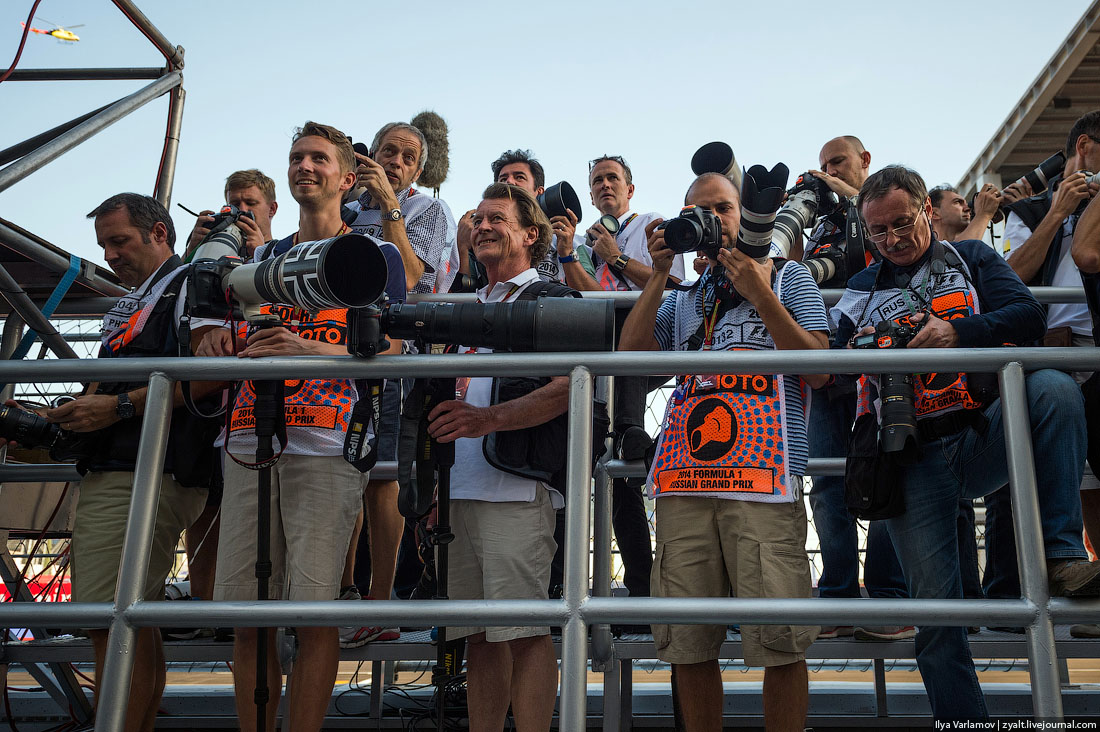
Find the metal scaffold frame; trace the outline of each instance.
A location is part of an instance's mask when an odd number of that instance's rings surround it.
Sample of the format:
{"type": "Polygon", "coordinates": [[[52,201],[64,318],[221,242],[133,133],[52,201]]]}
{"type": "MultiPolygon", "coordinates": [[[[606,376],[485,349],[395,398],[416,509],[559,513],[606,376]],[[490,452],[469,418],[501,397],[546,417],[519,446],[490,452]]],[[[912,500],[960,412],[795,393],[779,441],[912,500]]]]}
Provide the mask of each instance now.
{"type": "MultiPolygon", "coordinates": [[[[11,603],[0,607],[0,625],[110,628],[107,661],[100,687],[96,730],[121,729],[124,719],[137,628],[207,625],[248,627],[430,624],[444,625],[557,625],[563,627],[559,728],[585,729],[589,627],[619,622],[798,624],[897,624],[967,625],[975,623],[1026,626],[1034,717],[1049,720],[1063,716],[1052,623],[1100,621],[1100,603],[1048,597],[1023,369],[1056,368],[1071,371],[1100,370],[1095,349],[1051,348],[1043,349],[921,349],[917,351],[816,351],[487,355],[471,360],[460,355],[394,356],[373,360],[332,357],[272,358],[243,363],[234,358],[48,361],[33,363],[15,361],[0,364],[1,381],[149,381],[150,387],[115,603],[11,603]],[[999,374],[1023,599],[1011,600],[632,598],[627,603],[607,596],[602,581],[590,596],[587,548],[593,532],[588,500],[570,500],[565,508],[567,538],[564,595],[562,600],[452,601],[374,601],[365,609],[358,603],[277,601],[160,603],[141,600],[159,492],[158,468],[163,463],[174,385],[177,380],[418,377],[569,374],[570,379],[568,492],[576,497],[591,495],[593,471],[584,456],[591,441],[593,376],[685,373],[782,373],[927,372],[961,369],[999,374]]],[[[591,661],[607,663],[609,639],[593,637],[591,661]]],[[[607,533],[601,530],[597,567],[606,567],[607,533]]],[[[597,496],[607,490],[605,479],[596,483],[597,496]]],[[[602,514],[608,505],[606,495],[597,505],[602,514]]]]}

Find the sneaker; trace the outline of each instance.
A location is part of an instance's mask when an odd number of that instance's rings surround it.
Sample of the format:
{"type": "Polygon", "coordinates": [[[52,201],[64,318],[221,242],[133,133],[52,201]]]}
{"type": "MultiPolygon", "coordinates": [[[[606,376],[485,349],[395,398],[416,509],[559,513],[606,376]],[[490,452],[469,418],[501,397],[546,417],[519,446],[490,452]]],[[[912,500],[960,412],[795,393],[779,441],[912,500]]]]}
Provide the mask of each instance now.
{"type": "Polygon", "coordinates": [[[917,629],[913,626],[865,626],[865,627],[854,627],[854,636],[857,640],[870,641],[889,641],[910,639],[915,637],[917,629]]]}
{"type": "MultiPolygon", "coordinates": [[[[394,640],[400,637],[400,631],[396,628],[387,628],[379,626],[366,626],[362,627],[339,627],[339,643],[341,648],[358,648],[370,642],[394,640]]],[[[369,597],[363,598],[356,587],[352,585],[343,589],[338,600],[373,600],[369,597]]]]}
{"type": "Polygon", "coordinates": [[[1100,561],[1092,562],[1082,559],[1053,559],[1047,561],[1049,592],[1052,597],[1095,597],[1100,596],[1100,561]]]}
{"type": "Polygon", "coordinates": [[[852,626],[827,626],[822,627],[817,637],[819,639],[831,639],[841,637],[849,637],[853,636],[854,630],[852,626]]]}
{"type": "Polygon", "coordinates": [[[1070,627],[1070,636],[1076,638],[1100,638],[1100,624],[1075,624],[1070,627]]]}

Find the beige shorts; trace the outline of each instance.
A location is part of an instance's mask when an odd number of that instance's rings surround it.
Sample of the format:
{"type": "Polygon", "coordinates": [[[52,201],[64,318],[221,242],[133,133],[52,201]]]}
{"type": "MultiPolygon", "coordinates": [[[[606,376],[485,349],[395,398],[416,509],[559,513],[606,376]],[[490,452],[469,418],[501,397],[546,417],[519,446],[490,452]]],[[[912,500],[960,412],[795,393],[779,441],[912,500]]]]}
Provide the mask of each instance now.
{"type": "MultiPolygon", "coordinates": [[[[451,504],[451,524],[455,538],[449,548],[448,598],[453,599],[547,599],[551,561],[557,547],[554,539],[555,515],[547,489],[539,485],[533,502],[492,502],[455,499],[451,504]]],[[[448,640],[485,632],[487,641],[498,642],[549,634],[549,627],[518,626],[514,627],[448,627],[446,633],[448,640]]]]}
{"type": "MultiPolygon", "coordinates": [[[[805,550],[807,519],[803,502],[773,504],[702,497],[667,496],[656,499],[656,555],[650,579],[654,597],[727,597],[732,592],[737,597],[800,598],[811,597],[811,580],[808,557],[805,550]]],[[[804,659],[804,652],[818,635],[818,626],[768,625],[741,625],[743,655],[747,665],[765,667],[786,665],[804,659]]],[[[717,659],[726,633],[726,625],[653,625],[653,636],[660,660],[677,664],[692,664],[717,659]]],[[[729,624],[738,623],[737,617],[730,617],[729,624]]]]}
{"type": "MultiPolygon", "coordinates": [[[[308,600],[333,600],[338,597],[342,572],[355,521],[362,507],[363,485],[361,473],[339,456],[284,455],[271,469],[271,500],[270,555],[273,563],[268,595],[273,599],[308,600]]],[[[257,543],[258,472],[244,468],[227,456],[223,462],[224,484],[214,600],[255,600],[257,588],[255,574],[257,543]]],[[[239,459],[252,461],[248,456],[237,455],[239,459]]]]}
{"type": "MultiPolygon", "coordinates": [[[[114,602],[126,525],[129,513],[134,476],[133,471],[88,472],[81,481],[73,531],[71,556],[73,600],[80,602],[114,602]]],[[[206,489],[182,487],[169,474],[162,474],[157,516],[143,595],[144,600],[164,600],[165,583],[175,561],[175,553],[181,533],[197,519],[205,505],[207,493],[206,489]]]]}

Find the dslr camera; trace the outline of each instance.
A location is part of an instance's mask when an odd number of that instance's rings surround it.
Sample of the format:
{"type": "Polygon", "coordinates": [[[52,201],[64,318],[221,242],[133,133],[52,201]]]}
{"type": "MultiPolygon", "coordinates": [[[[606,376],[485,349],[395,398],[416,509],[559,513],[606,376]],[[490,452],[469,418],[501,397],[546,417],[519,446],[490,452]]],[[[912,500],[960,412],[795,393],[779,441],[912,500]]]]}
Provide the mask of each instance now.
{"type": "Polygon", "coordinates": [[[664,231],[665,242],[669,249],[679,254],[701,251],[715,259],[722,242],[721,220],[711,210],[695,205],[683,206],[678,217],[661,223],[656,229],[664,231]]]}
{"type": "MultiPolygon", "coordinates": [[[[919,437],[915,405],[914,377],[910,374],[888,374],[879,374],[879,393],[881,404],[880,419],[880,448],[884,453],[892,455],[901,464],[913,464],[918,456],[919,437]]],[[[851,341],[854,348],[868,349],[891,348],[905,348],[920,331],[925,321],[918,325],[911,325],[883,320],[876,324],[874,333],[857,336],[851,341]]]]}
{"type": "Polygon", "coordinates": [[[238,257],[246,255],[244,245],[245,235],[236,222],[243,217],[255,220],[253,213],[249,211],[242,211],[235,206],[227,204],[214,216],[214,220],[209,227],[209,232],[196,249],[193,260],[206,259],[218,259],[224,256],[238,257]]]}
{"type": "MultiPolygon", "coordinates": [[[[92,454],[93,433],[87,434],[77,433],[66,430],[33,412],[10,406],[0,406],[0,437],[15,442],[24,447],[32,449],[44,446],[52,459],[61,462],[77,460],[92,454]]],[[[53,406],[59,406],[63,402],[59,399],[53,406]]],[[[64,401],[71,401],[72,397],[66,397],[64,401]]]]}

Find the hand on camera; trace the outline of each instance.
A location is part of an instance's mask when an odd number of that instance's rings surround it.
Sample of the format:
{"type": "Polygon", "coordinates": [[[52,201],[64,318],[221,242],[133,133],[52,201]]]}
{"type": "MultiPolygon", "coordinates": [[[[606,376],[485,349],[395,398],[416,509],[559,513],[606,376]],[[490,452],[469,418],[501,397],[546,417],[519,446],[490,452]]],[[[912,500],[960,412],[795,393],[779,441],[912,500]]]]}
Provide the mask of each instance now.
{"type": "Polygon", "coordinates": [[[616,260],[622,253],[614,236],[605,229],[601,224],[597,222],[590,227],[586,233],[590,238],[593,250],[604,262],[610,263],[616,260]]]}
{"type": "Polygon", "coordinates": [[[720,248],[717,254],[718,262],[726,270],[726,276],[740,295],[756,307],[764,296],[774,295],[771,284],[771,271],[773,266],[770,260],[762,264],[756,260],[737,249],[720,248]]]}
{"type": "Polygon", "coordinates": [[[452,442],[459,438],[472,438],[481,437],[494,431],[494,410],[490,407],[477,407],[464,401],[450,400],[436,405],[428,416],[428,432],[433,439],[443,443],[452,442]]]}
{"type": "Polygon", "coordinates": [[[1030,197],[1034,194],[1029,183],[1025,181],[1014,183],[1008,186],[1002,191],[1003,201],[1007,205],[1023,199],[1030,197]]]}
{"type": "Polygon", "coordinates": [[[702,252],[698,252],[697,255],[693,261],[693,268],[697,275],[701,275],[705,273],[711,261],[702,252]]]}
{"type": "Polygon", "coordinates": [[[399,207],[396,196],[383,167],[372,159],[359,153],[354,154],[359,164],[356,170],[356,185],[365,187],[371,195],[372,201],[385,211],[391,210],[399,207]]]}
{"type": "Polygon", "coordinates": [[[649,222],[645,228],[648,249],[652,263],[652,269],[654,273],[661,272],[667,274],[671,269],[675,259],[675,253],[665,244],[664,230],[656,228],[665,221],[661,217],[649,222]]]}
{"type": "Polygon", "coordinates": [[[1095,194],[1094,187],[1086,183],[1086,176],[1084,172],[1078,171],[1064,178],[1052,195],[1051,211],[1055,213],[1059,219],[1063,219],[1073,213],[1082,202],[1095,194]]]}
{"type": "Polygon", "coordinates": [[[186,250],[184,256],[190,253],[199,246],[202,241],[210,232],[209,226],[214,220],[213,216],[214,212],[210,210],[203,210],[197,219],[195,226],[189,236],[186,250]]]}
{"type": "Polygon", "coordinates": [[[558,256],[568,256],[573,254],[573,241],[578,220],[572,210],[566,208],[566,216],[555,216],[550,219],[551,228],[556,238],[556,248],[558,256]]]}
{"type": "Polygon", "coordinates": [[[457,228],[456,240],[460,252],[467,252],[473,250],[473,217],[476,213],[476,209],[471,209],[461,216],[457,222],[456,228],[457,228]]]}
{"type": "MultiPolygon", "coordinates": [[[[195,350],[195,355],[201,357],[220,357],[234,355],[234,334],[227,328],[215,327],[203,334],[201,341],[195,350]]],[[[238,341],[237,348],[243,348],[244,342],[238,341]]]]}
{"type": "MultiPolygon", "coordinates": [[[[318,341],[301,337],[284,327],[273,327],[259,330],[248,337],[245,347],[238,352],[238,357],[245,358],[256,358],[274,356],[326,355],[333,352],[322,347],[325,345],[318,341]]],[[[336,353],[346,353],[342,345],[336,353]]]]}
{"type": "Polygon", "coordinates": [[[838,177],[830,175],[822,171],[810,169],[808,172],[825,183],[832,191],[846,198],[852,198],[857,195],[859,191],[846,183],[838,177]]]}
{"type": "Polygon", "coordinates": [[[914,324],[925,323],[923,327],[909,343],[907,348],[946,348],[957,347],[959,343],[958,331],[948,322],[938,318],[930,313],[917,313],[910,319],[914,324]]]}
{"type": "Polygon", "coordinates": [[[1002,204],[1002,195],[999,189],[993,184],[985,184],[975,197],[974,206],[975,213],[979,215],[991,218],[994,216],[1002,204]]]}
{"type": "Polygon", "coordinates": [[[58,425],[64,429],[75,432],[89,432],[109,427],[120,420],[117,411],[119,402],[116,395],[91,394],[81,396],[58,407],[46,410],[44,415],[47,420],[58,425]]]}
{"type": "Polygon", "coordinates": [[[244,236],[244,246],[249,256],[253,255],[257,248],[267,242],[257,223],[254,219],[247,216],[242,216],[237,219],[237,224],[244,236]]]}

